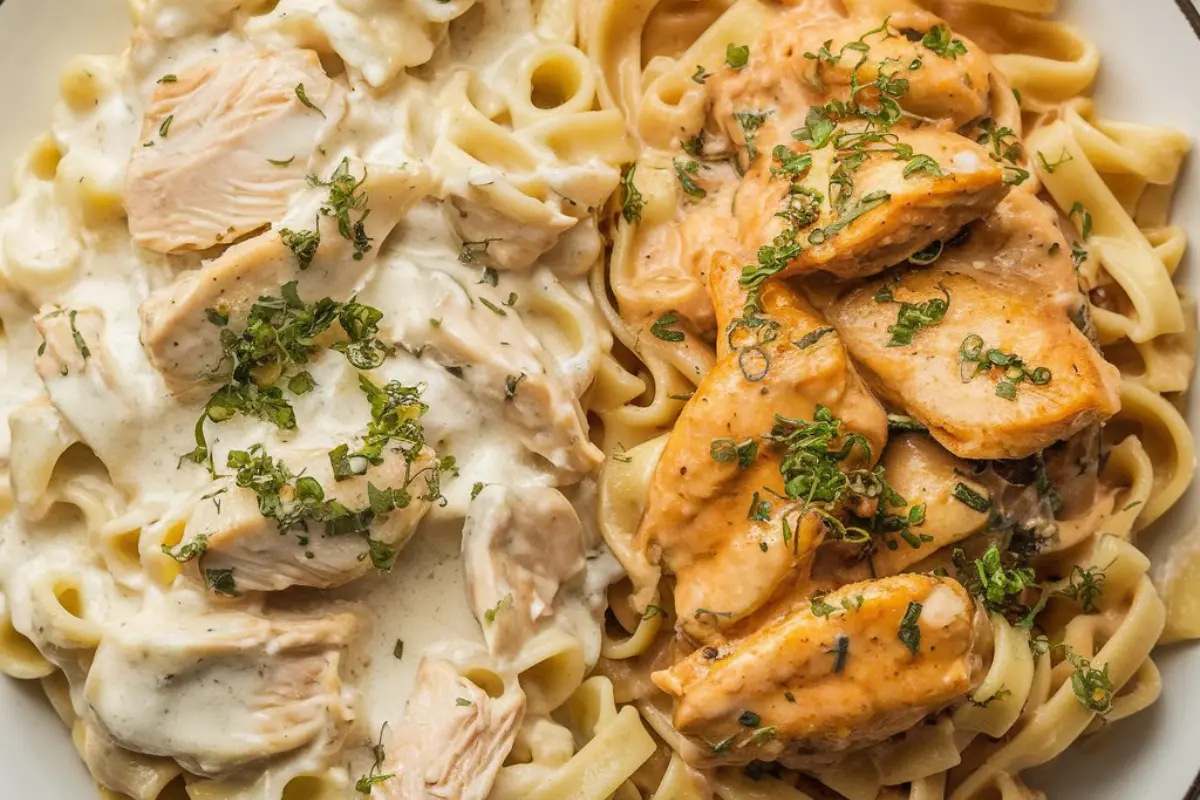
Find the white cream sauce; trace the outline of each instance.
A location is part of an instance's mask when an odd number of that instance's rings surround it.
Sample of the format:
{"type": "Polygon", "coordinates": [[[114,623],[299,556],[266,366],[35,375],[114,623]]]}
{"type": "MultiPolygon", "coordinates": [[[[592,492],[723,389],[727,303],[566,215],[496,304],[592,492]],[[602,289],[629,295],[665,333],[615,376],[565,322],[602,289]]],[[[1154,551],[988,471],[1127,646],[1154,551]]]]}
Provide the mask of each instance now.
{"type": "MultiPolygon", "coordinates": [[[[194,447],[193,429],[207,395],[172,398],[140,343],[139,305],[186,270],[199,267],[198,254],[164,256],[134,246],[120,212],[99,221],[80,192],[119,198],[131,152],[141,146],[142,114],[161,77],[212,55],[233,52],[248,39],[259,49],[312,44],[325,32],[346,72],[330,74],[349,91],[346,115],[321,133],[322,155],[309,170],[325,177],[345,155],[377,166],[425,165],[434,144],[447,133],[438,98],[454,73],[462,68],[478,72],[479,95],[496,104],[498,95],[487,86],[504,78],[497,66],[538,42],[533,8],[517,0],[355,3],[353,12],[330,0],[283,0],[270,15],[248,19],[235,3],[147,2],[130,50],[123,56],[87,60],[88,77],[102,88],[91,108],[59,104],[50,139],[62,156],[51,175],[35,155],[21,169],[15,202],[0,212],[0,412],[4,417],[46,393],[32,365],[41,341],[31,321],[40,308],[98,308],[106,323],[103,340],[89,345],[107,355],[107,372],[100,381],[70,374],[54,382],[55,403],[77,415],[81,433],[120,490],[109,490],[113,516],[151,523],[194,498],[211,482],[204,468],[178,459],[194,447]],[[406,45],[387,42],[387,30],[406,30],[406,45]]],[[[550,463],[528,447],[530,433],[505,413],[503,397],[487,396],[446,367],[485,371],[494,354],[544,370],[544,380],[562,387],[570,404],[592,381],[601,345],[608,340],[587,288],[585,273],[601,249],[594,223],[585,215],[532,270],[502,270],[496,287],[481,283],[482,265],[459,263],[460,241],[448,221],[455,210],[435,196],[419,204],[386,241],[377,241],[378,259],[359,286],[358,299],[383,311],[382,338],[404,346],[370,375],[378,383],[423,384],[427,443],[441,456],[454,455],[459,469],[443,478],[444,506],[435,506],[389,574],[371,574],[326,594],[357,603],[368,624],[342,673],[360,695],[349,752],[311,752],[288,772],[369,761],[366,748],[385,721],[399,722],[423,652],[458,642],[483,642],[477,622],[468,609],[460,561],[460,530],[474,484],[566,486],[583,476],[550,463]],[[454,361],[437,347],[437,324],[475,329],[482,363],[454,361]],[[564,303],[581,334],[565,331],[544,306],[564,303]],[[505,310],[503,317],[481,304],[480,297],[505,310]]],[[[163,591],[145,578],[117,581],[97,551],[96,527],[61,504],[40,521],[8,513],[0,528],[0,590],[17,627],[67,671],[79,713],[84,672],[77,653],[54,646],[35,622],[39,618],[28,588],[49,571],[83,575],[85,619],[105,634],[130,620],[163,591]]],[[[285,459],[288,452],[355,441],[371,417],[354,369],[338,352],[322,350],[309,366],[318,388],[305,396],[290,396],[299,430],[288,432],[242,415],[206,428],[218,467],[230,450],[256,444],[285,459]]],[[[568,594],[559,612],[567,628],[593,618],[616,569],[594,530],[590,481],[569,493],[590,537],[588,578],[568,594]]],[[[614,165],[541,163],[536,177],[552,186],[587,186],[601,200],[613,189],[614,165]]],[[[501,173],[434,174],[444,193],[504,178],[501,173]]],[[[11,472],[32,468],[41,453],[13,453],[7,426],[0,430],[0,457],[11,472]]],[[[176,717],[171,724],[208,727],[190,739],[210,738],[223,725],[224,712],[176,717]]],[[[60,462],[48,492],[62,500],[83,468],[60,462]]],[[[138,702],[138,691],[152,691],[144,675],[124,693],[131,713],[151,712],[158,702],[138,702]]],[[[599,638],[594,621],[584,649],[593,661],[599,638]]]]}

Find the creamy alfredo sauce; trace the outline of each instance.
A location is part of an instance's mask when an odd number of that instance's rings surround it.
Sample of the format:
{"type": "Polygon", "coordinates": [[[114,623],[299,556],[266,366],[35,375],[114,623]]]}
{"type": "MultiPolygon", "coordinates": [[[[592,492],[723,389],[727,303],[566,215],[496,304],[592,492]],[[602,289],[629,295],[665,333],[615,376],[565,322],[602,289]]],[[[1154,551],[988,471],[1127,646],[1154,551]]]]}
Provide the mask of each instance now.
{"type": "MultiPolygon", "coordinates": [[[[462,520],[477,486],[561,486],[579,511],[587,537],[587,576],[558,601],[557,615],[580,639],[589,664],[598,657],[600,599],[616,565],[595,536],[587,470],[550,463],[536,429],[568,419],[587,435],[578,401],[591,382],[607,341],[587,289],[586,274],[602,248],[588,204],[598,204],[615,187],[618,171],[602,161],[562,164],[548,158],[524,179],[541,187],[537,199],[568,223],[548,232],[504,217],[504,211],[454,200],[509,176],[486,162],[437,158],[457,120],[445,100],[464,71],[471,75],[470,97],[506,126],[499,90],[521,56],[544,44],[530,6],[511,0],[413,4],[362,3],[349,12],[330,0],[284,0],[270,13],[254,15],[232,3],[146,3],[130,48],[122,57],[87,57],[72,68],[72,82],[88,85],[95,98],[70,96],[56,110],[52,131],[20,168],[15,202],[0,213],[0,314],[3,318],[3,414],[34,422],[0,431],[0,447],[18,488],[29,487],[0,528],[0,588],[15,626],[68,674],[77,713],[85,713],[84,670],[78,652],[45,639],[33,586],[47,573],[75,575],[87,619],[105,638],[144,609],[229,604],[181,577],[170,586],[139,569],[136,555],[158,561],[165,520],[179,520],[213,485],[205,468],[179,459],[195,447],[194,428],[212,386],[174,396],[143,348],[140,305],[225,248],[160,254],[132,243],[121,205],[131,154],[149,146],[143,118],[154,93],[211,57],[317,46],[324,66],[345,96],[344,113],[330,107],[304,171],[325,180],[346,157],[373,170],[402,169],[427,172],[430,188],[386,239],[377,238],[357,290],[358,301],[382,311],[379,337],[397,350],[369,375],[378,384],[423,385],[425,442],[441,457],[454,456],[457,467],[442,474],[441,495],[390,573],[371,573],[314,598],[298,587],[270,603],[332,609],[333,599],[352,601],[365,626],[342,669],[354,727],[344,754],[311,748],[281,770],[291,774],[352,761],[346,781],[369,766],[369,745],[385,721],[399,722],[422,652],[481,649],[480,625],[468,610],[459,555],[462,520]],[[56,310],[96,309],[103,321],[83,368],[44,381],[33,366],[42,341],[33,318],[56,310]],[[551,388],[545,418],[506,410],[505,378],[526,372],[551,388]],[[488,254],[464,248],[464,233],[489,227],[528,257],[514,268],[485,273],[488,254]],[[104,535],[122,529],[157,531],[158,540],[124,545],[126,561],[102,551],[104,535]],[[52,502],[81,505],[79,495],[99,498],[95,518],[52,502]],[[55,440],[85,444],[99,460],[74,447],[58,462],[55,440]],[[462,338],[457,349],[446,344],[447,331],[462,338]]],[[[219,473],[229,452],[259,445],[277,458],[359,440],[372,416],[355,368],[339,353],[321,347],[307,366],[316,387],[305,395],[288,395],[298,426],[291,432],[243,414],[205,429],[219,473]]],[[[162,698],[148,699],[153,683],[116,676],[105,686],[124,716],[161,714],[136,726],[160,729],[164,740],[212,738],[229,724],[226,704],[240,701],[213,691],[175,700],[196,713],[161,717],[162,698]]],[[[328,188],[302,186],[285,198],[288,211],[263,238],[325,200],[328,188]]],[[[584,453],[588,445],[565,436],[563,447],[584,453]]],[[[287,159],[287,152],[264,152],[263,158],[287,159]]]]}

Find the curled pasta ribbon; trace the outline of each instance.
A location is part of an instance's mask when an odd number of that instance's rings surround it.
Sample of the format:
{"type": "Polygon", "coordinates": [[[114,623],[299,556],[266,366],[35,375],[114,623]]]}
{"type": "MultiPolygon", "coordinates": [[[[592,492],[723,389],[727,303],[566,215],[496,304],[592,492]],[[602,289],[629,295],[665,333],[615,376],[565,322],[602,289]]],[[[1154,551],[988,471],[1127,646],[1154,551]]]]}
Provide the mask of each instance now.
{"type": "MultiPolygon", "coordinates": [[[[618,709],[614,699],[612,683],[606,678],[594,677],[578,685],[563,706],[560,713],[577,750],[564,761],[563,746],[533,747],[539,737],[526,735],[531,762],[507,766],[502,769],[489,797],[493,800],[556,800],[565,796],[582,800],[604,800],[614,795],[655,752],[656,744],[646,731],[636,708],[628,706],[618,709]]],[[[544,745],[546,733],[539,735],[544,745]]]]}
{"type": "MultiPolygon", "coordinates": [[[[1054,759],[1087,729],[1096,714],[1081,703],[1064,673],[1062,681],[1044,703],[1039,703],[1023,717],[1021,729],[964,779],[949,795],[950,800],[970,800],[981,795],[1005,775],[1010,775],[1054,759]]],[[[1115,691],[1119,691],[1141,668],[1153,648],[1165,622],[1165,607],[1145,571],[1149,561],[1130,545],[1114,537],[1106,537],[1097,550],[1111,548],[1121,556],[1109,566],[1106,594],[1124,592],[1131,596],[1128,610],[1108,640],[1090,660],[1094,669],[1107,669],[1115,691]]],[[[1036,676],[1030,698],[1037,699],[1039,682],[1036,676]]],[[[1041,682],[1053,679],[1047,668],[1041,682]]],[[[1074,622],[1092,623],[1083,617],[1076,617],[1074,622]]],[[[1043,654],[1038,663],[1048,662],[1049,656],[1043,654]]],[[[1067,644],[1075,638],[1068,631],[1067,644]]]]}
{"type": "Polygon", "coordinates": [[[0,672],[17,679],[28,680],[43,678],[57,673],[57,667],[45,657],[31,640],[15,628],[4,596],[0,594],[0,672]]]}
{"type": "Polygon", "coordinates": [[[1134,308],[1132,318],[1097,309],[1096,320],[1104,338],[1110,340],[1115,335],[1143,343],[1160,335],[1184,331],[1182,308],[1169,273],[1142,232],[1122,207],[1093,166],[1066,123],[1058,122],[1034,131],[1026,142],[1030,151],[1054,155],[1047,158],[1063,159],[1052,171],[1039,163],[1038,171],[1043,183],[1061,209],[1072,209],[1077,202],[1090,213],[1092,222],[1088,247],[1128,297],[1134,308]]]}
{"type": "Polygon", "coordinates": [[[1141,530],[1159,518],[1181,498],[1193,479],[1196,468],[1196,441],[1186,421],[1175,407],[1160,395],[1132,382],[1125,381],[1120,390],[1122,409],[1117,418],[1120,423],[1132,422],[1141,428],[1140,439],[1150,454],[1150,460],[1155,465],[1152,489],[1138,514],[1135,530],[1141,530]]]}
{"type": "MultiPolygon", "coordinates": [[[[647,611],[656,593],[661,572],[657,566],[650,563],[644,551],[637,546],[636,534],[648,497],[651,480],[668,438],[664,434],[606,461],[600,476],[598,495],[600,531],[610,549],[621,563],[633,585],[632,605],[639,613],[647,611]]],[[[662,621],[656,617],[639,623],[632,639],[620,645],[606,644],[610,651],[602,654],[611,658],[630,657],[636,653],[620,656],[609,652],[627,652],[633,640],[648,646],[662,621]]]]}

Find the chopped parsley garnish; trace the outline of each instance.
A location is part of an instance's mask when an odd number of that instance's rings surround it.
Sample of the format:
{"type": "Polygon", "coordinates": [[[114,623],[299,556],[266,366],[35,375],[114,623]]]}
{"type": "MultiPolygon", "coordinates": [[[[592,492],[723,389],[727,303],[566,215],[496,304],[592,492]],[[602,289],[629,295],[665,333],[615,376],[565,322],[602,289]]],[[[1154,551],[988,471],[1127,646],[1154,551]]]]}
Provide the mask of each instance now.
{"type": "Polygon", "coordinates": [[[737,111],[733,116],[740,125],[749,163],[753,163],[757,157],[758,153],[755,143],[758,131],[764,123],[771,112],[767,111],[760,112],[752,111],[737,111]]]}
{"type": "Polygon", "coordinates": [[[282,243],[294,253],[302,271],[310,266],[318,250],[321,239],[318,225],[314,225],[314,229],[294,231],[285,227],[278,232],[282,243]]]}
{"type": "Polygon", "coordinates": [[[758,454],[758,443],[751,438],[739,443],[730,438],[720,438],[712,441],[710,447],[710,455],[712,459],[720,463],[732,463],[736,461],[739,469],[747,469],[756,461],[758,454]]]}
{"type": "Polygon", "coordinates": [[[393,350],[378,339],[378,325],[383,315],[377,309],[357,303],[355,299],[342,303],[327,298],[307,304],[298,295],[296,281],[283,285],[280,297],[262,296],[250,309],[244,329],[239,334],[227,328],[228,316],[222,312],[205,316],[220,328],[221,358],[213,371],[200,375],[202,379],[217,380],[223,383],[210,397],[196,426],[196,449],[184,458],[199,464],[211,462],[203,431],[205,421],[220,423],[240,413],[266,421],[286,430],[296,429],[295,413],[277,384],[293,369],[305,365],[319,348],[315,340],[337,322],[349,340],[332,345],[356,367],[369,370],[378,366],[393,350]]]}
{"type": "Polygon", "coordinates": [[[952,554],[953,562],[959,571],[959,578],[970,592],[978,597],[988,610],[1005,615],[1011,619],[1017,619],[1029,613],[1029,607],[1018,602],[1026,589],[1036,586],[1036,575],[1030,567],[1016,565],[1007,565],[999,548],[993,543],[981,557],[968,564],[962,549],[955,549],[952,554]]]}
{"type": "Polygon", "coordinates": [[[648,604],[641,618],[644,621],[648,621],[656,616],[660,616],[667,617],[667,612],[662,607],[655,604],[648,604]]]}
{"type": "Polygon", "coordinates": [[[76,326],[77,311],[73,309],[68,312],[69,327],[71,332],[74,345],[81,356],[85,361],[89,359],[91,355],[90,349],[81,333],[76,326]]]}
{"type": "Polygon", "coordinates": [[[300,102],[306,107],[319,113],[322,117],[326,116],[323,111],[312,102],[308,97],[303,83],[298,83],[295,88],[295,93],[300,102]]]}
{"type": "Polygon", "coordinates": [[[506,401],[511,401],[515,399],[520,384],[526,377],[525,372],[518,375],[507,375],[505,381],[505,397],[506,401]]]}
{"type": "Polygon", "coordinates": [[[812,614],[817,617],[828,617],[837,612],[837,608],[829,603],[825,602],[824,593],[819,592],[810,597],[810,609],[812,614]]]}
{"type": "Polygon", "coordinates": [[[835,332],[835,329],[831,327],[821,327],[809,332],[793,343],[799,350],[804,350],[815,344],[827,334],[835,332]]]}
{"type": "Polygon", "coordinates": [[[165,544],[160,546],[163,553],[179,563],[186,563],[197,558],[207,550],[208,544],[208,537],[203,534],[199,534],[190,541],[175,548],[165,544]]]}
{"type": "Polygon", "coordinates": [[[480,303],[486,308],[499,316],[507,316],[507,312],[503,309],[497,306],[485,297],[479,297],[480,303]]]}
{"type": "Polygon", "coordinates": [[[1068,579],[1068,585],[1056,593],[1062,596],[1077,601],[1085,614],[1093,614],[1099,611],[1095,601],[1103,595],[1103,585],[1107,578],[1105,570],[1097,566],[1092,566],[1086,569],[1076,565],[1068,579]]]}
{"type": "Polygon", "coordinates": [[[963,483],[957,482],[952,491],[952,497],[976,511],[982,513],[987,513],[992,507],[991,500],[987,497],[963,483]]]}
{"type": "Polygon", "coordinates": [[[701,199],[707,196],[707,191],[694,180],[700,166],[698,162],[691,160],[682,162],[677,159],[673,159],[674,170],[677,178],[684,191],[692,198],[701,199]]]}
{"type": "Polygon", "coordinates": [[[770,501],[760,499],[760,493],[756,491],[753,494],[748,513],[748,519],[752,521],[769,522],[772,509],[772,505],[770,501]]]}
{"type": "Polygon", "coordinates": [[[1029,371],[1020,357],[994,348],[985,349],[984,339],[976,334],[969,334],[960,345],[959,358],[961,379],[965,384],[978,375],[989,372],[994,369],[1002,369],[1002,378],[996,383],[995,394],[1007,400],[1016,400],[1018,385],[1026,381],[1039,386],[1049,384],[1052,378],[1051,370],[1041,366],[1029,371]]]}
{"type": "Polygon", "coordinates": [[[177,82],[178,78],[175,74],[165,74],[156,82],[159,84],[166,84],[173,83],[177,82]]]}
{"type": "Polygon", "coordinates": [[[488,623],[494,623],[499,613],[508,608],[511,608],[514,602],[513,594],[506,594],[493,607],[486,610],[484,614],[485,621],[488,623]]]}
{"type": "Polygon", "coordinates": [[[835,646],[831,653],[835,656],[833,668],[834,673],[840,673],[844,671],[848,656],[849,637],[844,634],[838,634],[835,639],[835,646]]]}
{"type": "Polygon", "coordinates": [[[817,404],[812,421],[788,418],[777,414],[772,430],[764,437],[783,453],[779,468],[784,484],[785,494],[789,499],[801,501],[806,508],[814,504],[833,504],[839,502],[850,488],[850,479],[838,467],[858,449],[869,461],[871,449],[865,437],[855,432],[843,432],[842,421],[834,417],[830,408],[817,404]]]}
{"type": "Polygon", "coordinates": [[[291,165],[295,160],[296,156],[294,155],[287,159],[283,160],[267,159],[269,163],[275,166],[280,167],[285,167],[291,165]]]}
{"type": "Polygon", "coordinates": [[[1106,715],[1112,710],[1115,688],[1109,676],[1107,662],[1102,670],[1093,668],[1089,660],[1074,654],[1066,656],[1075,669],[1071,677],[1072,688],[1080,703],[1089,710],[1101,715],[1106,715]]]}
{"type": "Polygon", "coordinates": [[[1064,145],[1057,159],[1053,162],[1049,162],[1044,154],[1040,151],[1037,152],[1037,156],[1044,171],[1048,174],[1052,174],[1063,164],[1075,160],[1064,145]]]}
{"type": "Polygon", "coordinates": [[[921,603],[910,601],[898,629],[898,638],[914,656],[919,652],[921,639],[921,631],[918,623],[923,607],[921,603]]]}
{"type": "Polygon", "coordinates": [[[739,715],[737,722],[744,727],[755,729],[759,727],[761,723],[761,719],[760,715],[752,711],[746,710],[739,715]]]}
{"type": "Polygon", "coordinates": [[[403,659],[404,649],[404,641],[401,639],[397,639],[393,648],[393,656],[398,660],[403,659]]]}
{"type": "Polygon", "coordinates": [[[944,249],[944,244],[939,240],[935,240],[931,244],[909,256],[908,261],[917,266],[927,266],[936,262],[942,254],[944,249]]]}
{"type": "Polygon", "coordinates": [[[663,341],[673,343],[681,342],[685,339],[685,335],[682,331],[676,330],[673,326],[677,324],[679,320],[679,316],[676,312],[672,311],[663,314],[651,325],[650,330],[655,337],[663,341]]]}
{"type": "Polygon", "coordinates": [[[485,487],[485,484],[482,482],[475,482],[472,487],[470,494],[470,499],[473,500],[478,497],[485,487]]]}
{"type": "Polygon", "coordinates": [[[935,297],[916,304],[904,302],[899,309],[896,323],[887,329],[891,337],[886,347],[897,347],[911,345],[917,332],[924,328],[941,323],[951,303],[951,295],[940,283],[938,287],[945,295],[945,299],[935,297]]]}
{"type": "Polygon", "coordinates": [[[691,77],[693,81],[699,84],[704,84],[709,76],[711,74],[707,73],[702,65],[698,65],[691,77]]]}
{"type": "Polygon", "coordinates": [[[961,39],[953,38],[949,27],[943,24],[938,24],[930,29],[920,41],[923,46],[943,58],[951,60],[956,60],[958,56],[967,54],[967,48],[961,39]]]}
{"type": "Polygon", "coordinates": [[[233,573],[233,568],[227,569],[206,569],[204,572],[207,585],[215,593],[227,596],[234,597],[239,595],[236,586],[233,573]]]}
{"type": "Polygon", "coordinates": [[[732,619],[732,612],[715,611],[704,608],[697,608],[694,612],[694,618],[699,619],[703,616],[710,616],[714,618],[714,620],[719,618],[732,619]]]}
{"type": "Polygon", "coordinates": [[[627,223],[641,223],[644,205],[644,197],[637,188],[634,181],[637,165],[633,164],[626,172],[622,178],[623,197],[621,214],[627,223]]]}
{"type": "Polygon", "coordinates": [[[1091,214],[1083,204],[1079,202],[1075,202],[1072,206],[1067,217],[1073,221],[1078,217],[1078,222],[1082,236],[1085,240],[1089,238],[1092,232],[1093,222],[1091,214]]]}
{"type": "Polygon", "coordinates": [[[382,741],[388,723],[384,722],[381,728],[377,742],[372,748],[374,761],[367,775],[360,776],[355,783],[355,791],[365,795],[371,794],[372,787],[393,777],[393,774],[383,774],[382,765],[386,758],[386,754],[382,741]]]}
{"type": "Polygon", "coordinates": [[[906,415],[894,414],[888,414],[887,419],[889,431],[901,433],[928,433],[928,428],[911,417],[906,415]]]}
{"type": "Polygon", "coordinates": [[[161,124],[159,130],[159,136],[166,139],[174,119],[174,115],[172,114],[165,118],[161,124]]]}
{"type": "Polygon", "coordinates": [[[470,264],[474,263],[488,252],[489,245],[494,239],[486,239],[481,241],[463,242],[458,255],[458,261],[463,264],[470,264]]]}
{"type": "Polygon", "coordinates": [[[812,164],[812,156],[808,153],[796,153],[784,145],[780,144],[775,146],[772,152],[772,160],[777,165],[771,167],[771,177],[786,177],[792,180],[797,180],[807,174],[812,164]]]}
{"type": "Polygon", "coordinates": [[[945,173],[935,159],[930,156],[922,154],[919,154],[912,157],[907,163],[902,173],[904,178],[907,178],[924,173],[936,178],[943,177],[945,173]]]}
{"type": "Polygon", "coordinates": [[[314,187],[327,187],[329,191],[328,200],[319,210],[322,215],[333,217],[337,220],[340,235],[354,244],[354,260],[361,260],[372,248],[370,237],[366,233],[364,223],[370,212],[367,206],[368,194],[358,191],[366,179],[365,169],[363,179],[357,179],[351,174],[349,157],[343,159],[327,181],[322,181],[312,174],[307,177],[308,183],[314,187]],[[357,213],[357,220],[352,220],[351,213],[357,213]]]}
{"type": "Polygon", "coordinates": [[[751,48],[747,45],[737,45],[729,42],[726,49],[726,55],[725,64],[732,69],[739,71],[745,67],[748,62],[751,48]]]}

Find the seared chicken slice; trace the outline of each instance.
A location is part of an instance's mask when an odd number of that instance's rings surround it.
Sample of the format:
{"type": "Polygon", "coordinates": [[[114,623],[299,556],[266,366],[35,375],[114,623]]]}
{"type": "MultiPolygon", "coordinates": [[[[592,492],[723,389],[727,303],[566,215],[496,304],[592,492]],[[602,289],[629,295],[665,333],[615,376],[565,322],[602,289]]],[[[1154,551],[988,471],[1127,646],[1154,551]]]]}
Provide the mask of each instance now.
{"type": "MultiPolygon", "coordinates": [[[[365,474],[335,481],[327,451],[302,451],[286,459],[287,467],[295,474],[315,478],[324,489],[324,499],[342,504],[351,513],[365,512],[372,517],[367,534],[341,532],[337,523],[307,522],[307,529],[281,531],[276,520],[263,516],[256,493],[226,480],[198,501],[188,517],[182,543],[172,551],[176,554],[200,553],[188,575],[202,584],[212,583],[208,576],[229,570],[232,591],[277,591],[293,586],[330,588],[342,585],[366,574],[377,561],[381,568],[389,567],[397,552],[405,546],[431,505],[425,476],[437,469],[435,453],[425,447],[410,465],[393,448],[385,447],[382,465],[370,466],[365,474]],[[406,489],[410,499],[407,506],[375,515],[367,485],[381,492],[406,489]]],[[[285,503],[293,501],[291,495],[281,497],[285,503]]]]}
{"type": "MultiPolygon", "coordinates": [[[[797,43],[792,57],[798,68],[830,97],[845,101],[851,100],[851,78],[855,75],[858,87],[870,87],[883,75],[890,79],[907,81],[907,88],[897,100],[902,109],[915,117],[941,123],[944,128],[956,130],[988,113],[992,65],[986,51],[969,39],[951,31],[942,19],[924,10],[890,14],[885,23],[882,17],[853,17],[838,24],[826,26],[778,26],[776,37],[789,37],[797,43]],[[803,53],[818,53],[823,46],[834,59],[806,59],[803,53]],[[845,46],[861,41],[869,47],[865,52],[845,46]]],[[[878,102],[878,89],[870,88],[853,98],[864,105],[878,102]]]]}
{"type": "MultiPolygon", "coordinates": [[[[813,512],[797,520],[797,506],[770,493],[783,493],[779,456],[762,437],[773,429],[777,415],[810,422],[821,405],[844,423],[843,431],[862,434],[870,445],[871,456],[855,447],[842,468],[871,467],[886,441],[886,416],[860,380],[836,334],[784,282],[772,282],[762,290],[764,326],[721,334],[721,358],[685,407],[672,432],[654,474],[646,509],[636,538],[653,563],[661,560],[676,577],[675,602],[682,630],[697,640],[707,640],[760,609],[787,584],[805,580],[825,526],[813,512]],[[768,330],[777,334],[753,351],[732,351],[729,343],[741,344],[744,333],[767,339],[768,330]],[[788,540],[784,536],[783,517],[790,513],[788,540]],[[753,502],[761,513],[751,515],[753,502]],[[745,456],[733,454],[740,445],[745,456]]],[[[740,268],[728,255],[715,260],[711,277],[718,318],[728,331],[746,296],[736,285],[740,268]]]]}
{"type": "Polygon", "coordinates": [[[509,689],[496,698],[460,675],[453,665],[445,661],[426,658],[421,663],[415,689],[407,704],[403,721],[391,730],[390,740],[385,743],[386,759],[379,772],[393,776],[375,785],[371,791],[372,800],[483,800],[488,796],[497,773],[511,750],[524,713],[525,699],[519,689],[509,689]]]}
{"type": "Polygon", "coordinates": [[[109,629],[96,652],[84,689],[88,716],[116,745],[136,752],[173,758],[189,772],[216,778],[279,755],[312,746],[320,757],[336,751],[353,718],[350,694],[338,675],[343,652],[358,632],[358,616],[342,606],[326,607],[316,614],[211,608],[191,593],[178,593],[150,601],[138,615],[109,629]]]}
{"type": "Polygon", "coordinates": [[[131,234],[138,245],[164,253],[185,250],[200,250],[231,241],[282,218],[293,195],[305,188],[305,175],[323,127],[341,118],[345,92],[325,75],[315,52],[304,50],[258,53],[248,50],[209,58],[178,74],[173,82],[160,80],[144,117],[141,135],[128,169],[125,196],[131,234]]]}
{"type": "Polygon", "coordinates": [[[915,160],[903,161],[889,150],[872,153],[853,173],[853,195],[836,209],[830,205],[835,196],[826,196],[819,204],[819,216],[802,227],[778,215],[796,203],[807,208],[809,197],[791,194],[795,186],[807,187],[825,193],[833,190],[828,173],[840,170],[833,162],[835,144],[811,152],[814,164],[807,177],[794,184],[773,176],[768,157],[760,157],[739,188],[734,208],[745,240],[757,244],[768,244],[788,225],[799,232],[796,240],[802,249],[779,274],[783,277],[821,272],[843,280],[872,275],[906,259],[990,212],[1008,192],[1001,165],[990,158],[987,150],[959,134],[932,129],[911,130],[895,128],[886,143],[867,145],[868,151],[891,145],[904,145],[936,162],[935,171],[908,171],[915,160]]]}
{"type": "Polygon", "coordinates": [[[948,248],[932,268],[902,272],[858,288],[826,309],[871,386],[883,398],[925,424],[936,439],[954,454],[968,459],[1011,459],[1027,457],[1114,414],[1119,408],[1119,374],[1088,341],[1069,316],[1082,303],[1071,277],[1068,250],[1049,210],[1034,197],[1014,195],[1002,209],[972,230],[965,244],[948,248]],[[910,344],[890,346],[902,306],[948,296],[950,300],[942,321],[917,329],[910,344]]]}
{"type": "Polygon", "coordinates": [[[362,208],[370,211],[362,221],[365,233],[375,244],[365,255],[355,253],[355,243],[340,233],[336,216],[319,215],[315,205],[295,217],[294,228],[312,230],[316,219],[321,240],[306,268],[275,230],[230,247],[221,256],[182,276],[171,286],[153,294],[141,305],[142,342],[150,359],[173,391],[181,392],[195,385],[198,375],[216,369],[221,357],[220,334],[225,329],[213,324],[205,310],[212,309],[228,315],[228,325],[239,331],[251,306],[263,295],[278,295],[282,285],[295,280],[299,296],[307,301],[328,297],[338,300],[348,299],[373,264],[379,245],[411,207],[424,196],[429,185],[428,175],[359,165],[350,169],[352,175],[368,174],[357,192],[365,197],[362,208]]]}
{"type": "Polygon", "coordinates": [[[543,487],[513,488],[496,484],[485,487],[471,503],[462,532],[463,563],[470,604],[492,653],[513,657],[536,630],[537,623],[552,614],[555,603],[562,589],[583,574],[585,566],[584,529],[572,505],[557,489],[543,487]]]}
{"type": "Polygon", "coordinates": [[[702,648],[669,669],[652,674],[653,681],[675,699],[674,724],[681,733],[698,740],[709,764],[743,764],[753,760],[776,761],[799,767],[823,763],[901,732],[963,695],[970,687],[977,658],[973,655],[975,610],[967,591],[954,580],[912,574],[850,584],[805,604],[780,621],[717,649],[702,648]]]}
{"type": "Polygon", "coordinates": [[[891,438],[881,461],[888,483],[907,502],[901,507],[886,507],[885,513],[907,518],[910,509],[924,505],[924,522],[910,527],[915,540],[889,534],[879,540],[871,559],[874,575],[882,577],[902,572],[941,548],[956,543],[986,528],[989,516],[954,496],[959,483],[985,499],[989,493],[983,485],[968,478],[970,465],[956,458],[926,435],[909,434],[891,438]],[[919,540],[919,547],[912,546],[919,540]]]}

